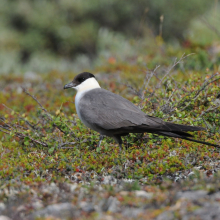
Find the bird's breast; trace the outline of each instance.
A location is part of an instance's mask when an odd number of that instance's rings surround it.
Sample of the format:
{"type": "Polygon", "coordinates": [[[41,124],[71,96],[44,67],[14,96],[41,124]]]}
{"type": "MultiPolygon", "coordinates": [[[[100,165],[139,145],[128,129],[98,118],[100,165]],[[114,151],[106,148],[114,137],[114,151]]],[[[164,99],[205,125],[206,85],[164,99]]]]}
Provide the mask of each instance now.
{"type": "Polygon", "coordinates": [[[81,104],[80,102],[83,97],[87,91],[82,91],[84,92],[78,92],[75,98],[75,103],[76,111],[78,116],[85,126],[86,126],[94,130],[96,130],[93,125],[92,125],[82,116],[81,111],[83,111],[83,108],[80,108],[80,104],[81,104]]]}
{"type": "Polygon", "coordinates": [[[80,111],[80,101],[84,94],[84,92],[78,92],[75,98],[75,105],[76,111],[78,115],[78,116],[82,122],[82,119],[80,111]]]}

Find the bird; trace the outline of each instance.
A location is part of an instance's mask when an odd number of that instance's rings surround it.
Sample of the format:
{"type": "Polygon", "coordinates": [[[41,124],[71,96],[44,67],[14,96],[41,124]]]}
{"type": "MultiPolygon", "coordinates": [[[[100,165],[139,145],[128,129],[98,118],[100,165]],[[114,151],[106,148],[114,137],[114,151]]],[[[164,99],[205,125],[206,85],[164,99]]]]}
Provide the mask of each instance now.
{"type": "Polygon", "coordinates": [[[130,133],[151,133],[168,137],[179,138],[216,147],[220,147],[219,145],[214,144],[198,140],[192,139],[193,135],[186,132],[201,131],[206,129],[202,127],[183,125],[164,121],[160,118],[147,115],[139,108],[131,102],[121,96],[101,88],[98,82],[93,74],[88,72],[82,72],[74,77],[72,81],[64,86],[64,89],[74,88],[77,92],[75,99],[75,106],[78,116],[84,125],[100,134],[98,146],[99,147],[102,141],[105,136],[111,137],[119,144],[120,152],[122,148],[122,136],[126,136],[130,133]]]}

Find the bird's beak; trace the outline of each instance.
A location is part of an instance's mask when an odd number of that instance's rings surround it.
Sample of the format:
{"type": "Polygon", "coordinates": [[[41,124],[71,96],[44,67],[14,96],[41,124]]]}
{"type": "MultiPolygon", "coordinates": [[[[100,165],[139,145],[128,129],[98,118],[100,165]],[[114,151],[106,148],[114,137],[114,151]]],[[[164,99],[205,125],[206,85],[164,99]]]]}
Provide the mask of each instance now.
{"type": "Polygon", "coordinates": [[[71,82],[67,84],[64,86],[64,89],[72,88],[76,86],[77,85],[73,82],[71,82]]]}

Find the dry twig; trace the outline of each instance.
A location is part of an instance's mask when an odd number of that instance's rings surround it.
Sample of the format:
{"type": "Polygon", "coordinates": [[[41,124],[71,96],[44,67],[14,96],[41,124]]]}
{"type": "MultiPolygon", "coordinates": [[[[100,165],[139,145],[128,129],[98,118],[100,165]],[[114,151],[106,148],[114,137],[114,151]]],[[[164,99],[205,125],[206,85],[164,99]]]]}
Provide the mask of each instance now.
{"type": "MultiPolygon", "coordinates": [[[[33,142],[41,145],[45,147],[47,147],[49,146],[45,143],[37,140],[29,136],[27,136],[21,133],[16,132],[13,134],[19,138],[22,138],[23,139],[27,137],[28,138],[33,142]]],[[[8,132],[12,130],[8,129],[6,129],[6,128],[0,125],[0,128],[4,128],[2,129],[0,129],[1,133],[2,132],[10,135],[10,132],[8,132]],[[4,129],[8,130],[8,131],[2,130],[4,129]]]]}

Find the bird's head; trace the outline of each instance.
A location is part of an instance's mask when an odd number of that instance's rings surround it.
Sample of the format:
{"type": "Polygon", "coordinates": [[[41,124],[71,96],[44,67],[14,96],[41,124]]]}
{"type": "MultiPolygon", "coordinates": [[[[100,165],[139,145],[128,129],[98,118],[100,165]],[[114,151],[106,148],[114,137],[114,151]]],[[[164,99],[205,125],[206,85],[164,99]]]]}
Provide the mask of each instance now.
{"type": "Polygon", "coordinates": [[[69,83],[64,86],[64,89],[73,88],[77,90],[77,92],[81,92],[87,90],[98,88],[100,88],[100,86],[98,82],[96,80],[94,75],[88,72],[85,72],[81,73],[76,76],[75,77],[72,82],[69,83]]]}

